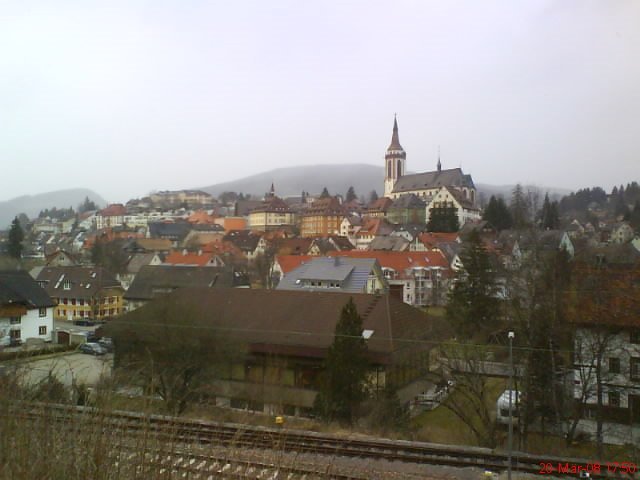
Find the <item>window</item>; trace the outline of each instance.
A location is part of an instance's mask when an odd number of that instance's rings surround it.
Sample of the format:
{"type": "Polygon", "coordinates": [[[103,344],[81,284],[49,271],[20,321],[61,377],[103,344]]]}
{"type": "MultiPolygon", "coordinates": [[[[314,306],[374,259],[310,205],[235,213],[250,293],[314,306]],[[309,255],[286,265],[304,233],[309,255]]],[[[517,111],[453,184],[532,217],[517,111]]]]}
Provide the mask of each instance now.
{"type": "Polygon", "coordinates": [[[630,343],[639,344],[640,344],[640,329],[635,329],[630,332],[630,343]]]}
{"type": "Polygon", "coordinates": [[[18,317],[10,317],[10,324],[12,325],[21,324],[21,317],[17,316],[18,317]]]}
{"type": "Polygon", "coordinates": [[[619,408],[620,406],[620,393],[611,391],[612,392],[608,392],[608,403],[610,407],[614,407],[619,408]]]}
{"type": "Polygon", "coordinates": [[[640,357],[632,357],[630,360],[630,376],[632,380],[640,380],[640,357]]]}
{"type": "Polygon", "coordinates": [[[39,335],[46,335],[47,333],[47,327],[45,326],[40,326],[39,329],[39,335]]]}
{"type": "Polygon", "coordinates": [[[70,290],[71,288],[71,282],[69,280],[65,280],[63,284],[63,289],[66,290],[70,290]]]}
{"type": "Polygon", "coordinates": [[[39,308],[39,317],[46,317],[47,311],[47,309],[45,308],[39,308]]]}
{"type": "Polygon", "coordinates": [[[611,357],[613,358],[609,358],[609,373],[616,374],[620,373],[620,360],[619,358],[611,357]]]}

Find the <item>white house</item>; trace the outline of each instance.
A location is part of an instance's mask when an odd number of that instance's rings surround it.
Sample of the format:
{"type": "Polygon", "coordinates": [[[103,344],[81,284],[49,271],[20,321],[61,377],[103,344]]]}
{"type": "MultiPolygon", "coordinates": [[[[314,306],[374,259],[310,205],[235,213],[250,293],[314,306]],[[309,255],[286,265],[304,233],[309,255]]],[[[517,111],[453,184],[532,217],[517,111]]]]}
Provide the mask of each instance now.
{"type": "Polygon", "coordinates": [[[52,337],[53,325],[53,311],[56,304],[51,298],[26,271],[0,271],[0,346],[16,345],[30,339],[39,339],[45,341],[50,341],[52,337]]]}
{"type": "Polygon", "coordinates": [[[457,190],[443,185],[435,194],[426,207],[426,219],[429,220],[431,214],[431,210],[435,207],[446,206],[451,206],[455,207],[460,227],[468,221],[476,221],[481,219],[481,215],[480,211],[471,200],[465,197],[457,190]]]}

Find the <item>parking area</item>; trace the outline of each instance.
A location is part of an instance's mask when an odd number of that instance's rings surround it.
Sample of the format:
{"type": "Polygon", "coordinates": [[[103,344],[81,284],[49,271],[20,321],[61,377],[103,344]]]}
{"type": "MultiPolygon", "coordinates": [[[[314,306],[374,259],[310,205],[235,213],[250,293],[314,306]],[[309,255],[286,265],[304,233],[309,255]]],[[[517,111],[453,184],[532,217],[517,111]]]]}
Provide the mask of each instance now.
{"type": "Polygon", "coordinates": [[[19,367],[23,375],[26,382],[33,385],[38,383],[45,379],[51,374],[57,378],[66,386],[71,387],[74,383],[89,386],[95,385],[99,380],[102,375],[110,375],[113,362],[113,354],[97,356],[76,352],[72,352],[61,355],[57,355],[49,357],[25,362],[21,363],[19,367]]]}

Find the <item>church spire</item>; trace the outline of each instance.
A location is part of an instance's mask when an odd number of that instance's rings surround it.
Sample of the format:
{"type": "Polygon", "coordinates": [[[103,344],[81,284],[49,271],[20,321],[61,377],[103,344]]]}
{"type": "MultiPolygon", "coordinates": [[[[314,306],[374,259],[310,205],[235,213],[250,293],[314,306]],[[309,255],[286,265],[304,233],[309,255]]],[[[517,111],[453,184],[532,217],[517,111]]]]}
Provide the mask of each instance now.
{"type": "Polygon", "coordinates": [[[394,113],[394,122],[392,138],[391,143],[387,150],[403,150],[402,147],[399,142],[398,126],[397,121],[396,115],[394,113]]]}

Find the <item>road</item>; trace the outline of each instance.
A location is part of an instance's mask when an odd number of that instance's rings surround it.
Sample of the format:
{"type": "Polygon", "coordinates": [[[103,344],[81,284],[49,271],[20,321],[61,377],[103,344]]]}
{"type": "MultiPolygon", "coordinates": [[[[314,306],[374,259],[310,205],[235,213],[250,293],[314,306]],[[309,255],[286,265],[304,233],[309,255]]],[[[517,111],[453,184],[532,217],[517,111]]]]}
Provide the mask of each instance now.
{"type": "Polygon", "coordinates": [[[101,356],[95,356],[76,352],[73,352],[62,355],[58,355],[46,358],[23,362],[19,368],[23,370],[24,378],[28,383],[33,385],[38,383],[47,377],[50,373],[60,380],[64,385],[70,387],[74,384],[83,384],[87,386],[92,386],[96,384],[102,375],[110,375],[113,362],[113,355],[109,354],[101,356]]]}

